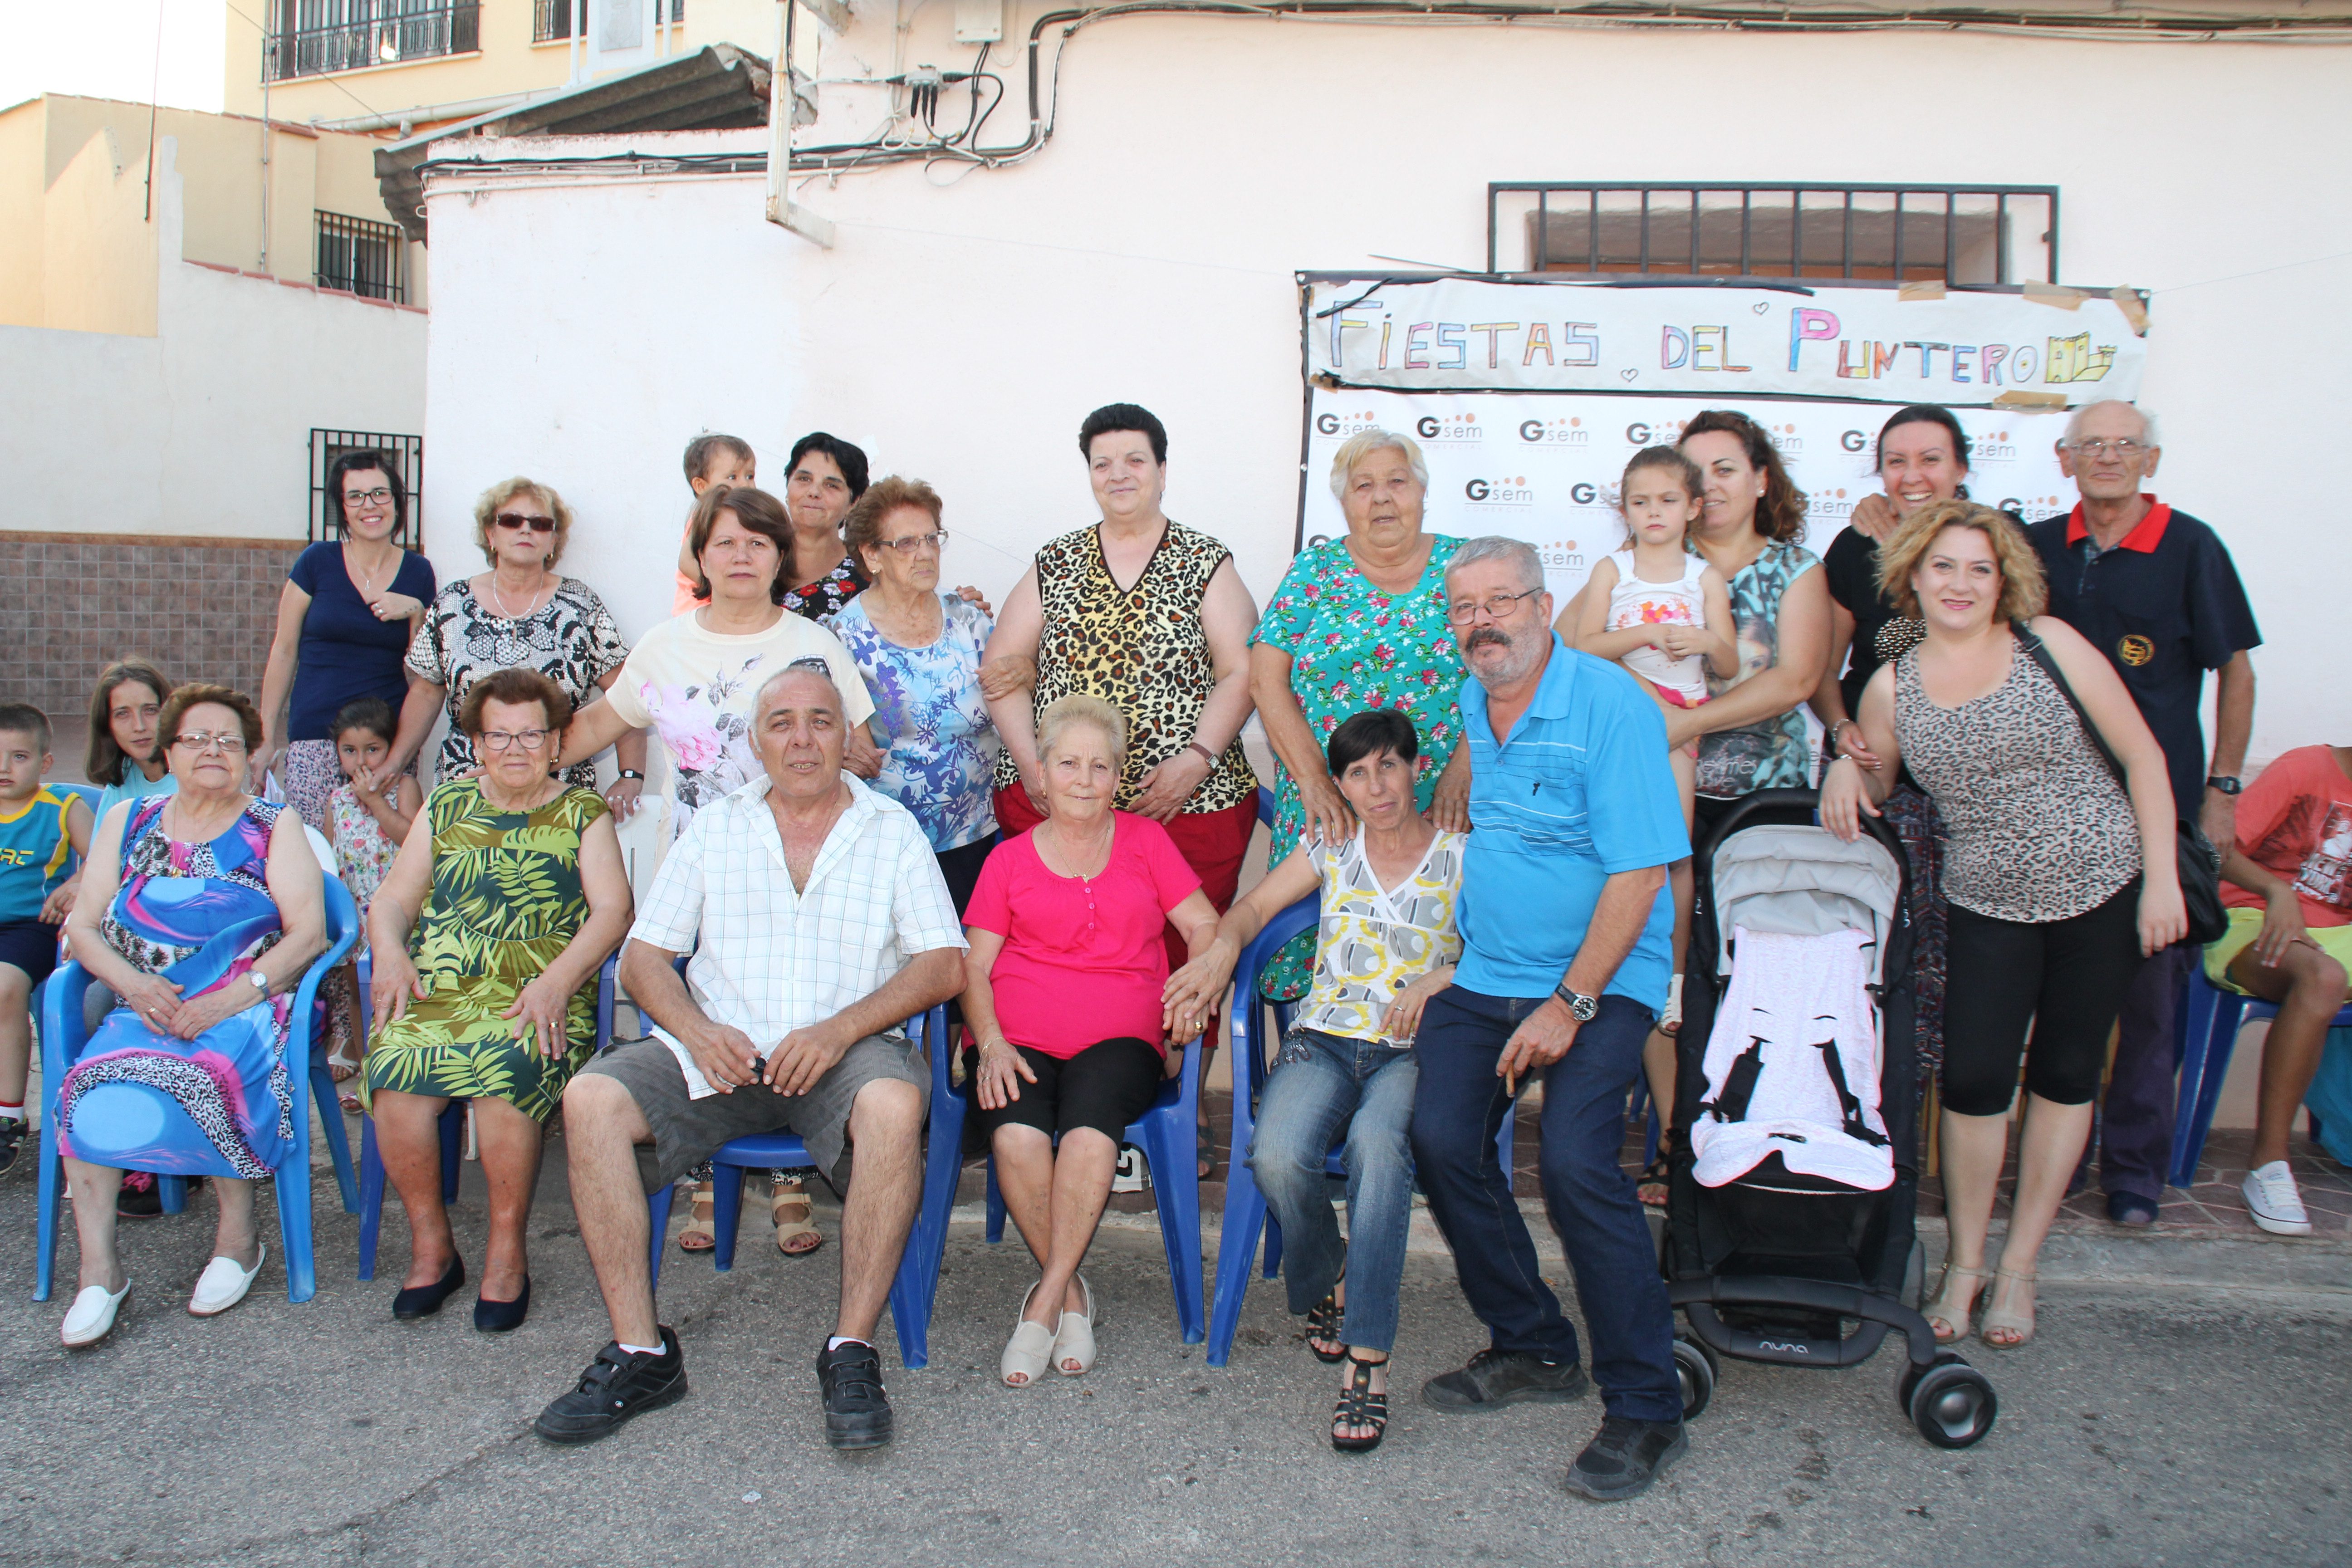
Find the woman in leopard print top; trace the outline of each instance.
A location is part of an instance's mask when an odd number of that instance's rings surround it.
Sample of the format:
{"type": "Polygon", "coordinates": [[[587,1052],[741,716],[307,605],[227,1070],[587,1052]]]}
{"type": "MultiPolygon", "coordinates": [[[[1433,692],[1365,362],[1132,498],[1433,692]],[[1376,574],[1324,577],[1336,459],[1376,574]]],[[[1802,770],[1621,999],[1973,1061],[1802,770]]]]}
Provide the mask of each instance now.
{"type": "Polygon", "coordinates": [[[2175,851],[2175,809],[2162,752],[2106,658],[2063,623],[2046,616],[2040,559],[2011,518],[1956,499],[1922,507],[1881,550],[1878,581],[1896,614],[1923,621],[1924,641],[1870,677],[1857,716],[1864,748],[1884,764],[1867,772],[1848,753],[1831,765],[1821,797],[1823,825],[1851,842],[1863,811],[1876,816],[1903,764],[1937,805],[1949,835],[1942,883],[1949,904],[1941,1138],[1950,1245],[1943,1286],[1924,1311],[1939,1342],[1964,1337],[1982,1280],[1991,1279],[1978,1332],[1992,1347],[2018,1346],[2032,1336],[2035,1260],[2087,1138],[2109,1031],[2141,957],[2182,938],[2187,925],[2175,851]],[[2012,1215],[1999,1269],[1984,1268],[1986,1239],[2022,1054],[2028,1100],[2012,1215]],[[2102,748],[2121,762],[2118,780],[2102,748]]]}
{"type": "MultiPolygon", "coordinates": [[[[1222,542],[1169,520],[1161,509],[1167,477],[1165,428],[1151,413],[1134,405],[1112,405],[1088,415],[1078,435],[1101,521],[1048,542],[1010,595],[983,658],[1034,659],[1034,689],[990,698],[989,710],[1003,743],[994,804],[998,822],[1008,837],[1042,821],[1043,775],[1036,746],[1036,718],[1052,700],[1080,692],[1115,704],[1127,724],[1127,756],[1114,805],[1163,824],[1220,913],[1231,905],[1255,821],[1258,782],[1238,738],[1250,711],[1248,642],[1257,610],[1222,542]]],[[[1182,939],[1167,931],[1171,969],[1187,961],[1182,939]]]]}

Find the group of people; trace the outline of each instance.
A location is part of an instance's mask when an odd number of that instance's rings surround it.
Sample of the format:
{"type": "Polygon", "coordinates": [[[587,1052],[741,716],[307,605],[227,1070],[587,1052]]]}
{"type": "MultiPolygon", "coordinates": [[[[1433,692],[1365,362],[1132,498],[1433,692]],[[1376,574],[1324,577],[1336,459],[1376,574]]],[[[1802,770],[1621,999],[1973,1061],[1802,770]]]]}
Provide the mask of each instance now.
{"type": "MultiPolygon", "coordinates": [[[[696,1177],[729,1139],[788,1126],[814,1167],[777,1175],[777,1245],[814,1249],[807,1174],[842,1191],[839,1308],[816,1364],[829,1442],[887,1443],[892,1421],[872,1334],[916,1213],[930,1079],[904,1023],[953,1003],[965,1085],[1036,1271],[999,1361],[1008,1387],[1090,1370],[1097,1313],[1083,1268],[1129,1127],[1212,1042],[1240,953],[1276,912],[1312,897],[1320,917],[1259,979],[1297,1011],[1268,1078],[1248,1163],[1287,1237],[1287,1292],[1313,1354],[1343,1367],[1329,1438],[1346,1451],[1381,1441],[1411,1193],[1423,1190],[1491,1345],[1421,1392],[1446,1411],[1582,1395],[1579,1337],[1542,1279],[1496,1138],[1528,1083],[1541,1082],[1541,1191],[1574,1276],[1605,1415],[1567,1484],[1598,1500],[1635,1494],[1685,1449],[1667,1298],[1641,1205],[1663,1199],[1664,1163],[1629,1180],[1618,1154],[1636,1079],[1671,1106],[1692,846],[1754,791],[1815,785],[1833,833],[1886,815],[1910,858],[1927,1059],[1941,1063],[1941,1152],[1952,1242],[1934,1331],[2010,1346],[2032,1336],[2035,1254],[2089,1141],[2110,1027],[2124,1019],[2100,1143],[2114,1217],[2152,1220],[2170,1120],[2171,1008],[2188,962],[2173,818],[2200,818],[2241,892],[2214,978],[2286,1003],[2269,1046],[2249,1204],[2266,1229],[2306,1227],[2284,1160],[2286,1131],[2343,993],[2351,752],[2294,752],[2263,775],[2232,832],[2257,635],[2228,555],[2209,529],[2137,489],[2159,457],[2153,420],[2127,404],[2079,410],[2060,448],[2083,505],[2035,529],[1967,500],[1968,439],[1947,409],[1904,408],[1879,433],[1883,489],[1821,561],[1802,545],[1805,506],[1762,427],[1715,410],[1628,465],[1624,541],[1570,605],[1556,605],[1528,544],[1426,530],[1427,468],[1410,437],[1370,429],[1340,447],[1329,476],[1349,531],[1299,553],[1261,616],[1223,544],[1166,516],[1167,432],[1135,405],[1095,410],[1077,435],[1100,519],[1045,545],[1003,606],[944,583],[943,500],[823,432],[792,448],[784,500],[760,489],[748,443],[698,437],[676,615],[628,647],[593,589],[556,571],[572,517],[551,486],[508,479],[476,507],[486,572],[445,586],[399,539],[409,501],[390,462],[363,453],[335,465],[341,537],[307,549],[289,575],[259,703],[126,659],[102,675],[89,719],[98,813],[46,788],[47,721],[0,707],[0,1119],[22,1131],[26,996],[49,971],[59,918],[91,979],[95,1032],[59,1102],[82,1263],[66,1342],[102,1339],[129,1286],[113,1246],[121,1173],[75,1153],[72,1108],[93,1087],[130,1080],[170,1097],[224,1157],[218,1237],[191,1310],[234,1306],[261,1267],[250,1192],[287,1137],[288,997],[327,940],[314,827],[362,913],[371,984],[331,987],[324,1036],[376,1132],[413,1238],[395,1316],[436,1313],[467,1277],[441,1201],[436,1121],[466,1100],[491,1194],[474,1323],[511,1329],[530,1309],[527,1222],[544,1127],[562,1109],[573,1201],[614,1337],[537,1423],[550,1442],[585,1443],[687,1392],[681,1344],[654,1310],[646,1194],[696,1177]],[[1279,762],[1267,877],[1235,902],[1259,792],[1240,733],[1254,710],[1279,762]],[[2028,1098],[2018,1192],[1999,1269],[1984,1250],[2021,1058],[2028,1098]],[[594,1055],[593,979],[614,951],[648,1035],[594,1055]],[[659,813],[660,868],[634,903],[615,821],[659,813]],[[1335,1143],[1348,1164],[1344,1240],[1323,1177],[1335,1143]],[[2221,692],[2210,762],[2198,713],[2204,673],[2221,692]],[[430,790],[415,777],[425,740],[446,719],[430,790]]],[[[704,1185],[678,1245],[712,1245],[704,1185]]]]}

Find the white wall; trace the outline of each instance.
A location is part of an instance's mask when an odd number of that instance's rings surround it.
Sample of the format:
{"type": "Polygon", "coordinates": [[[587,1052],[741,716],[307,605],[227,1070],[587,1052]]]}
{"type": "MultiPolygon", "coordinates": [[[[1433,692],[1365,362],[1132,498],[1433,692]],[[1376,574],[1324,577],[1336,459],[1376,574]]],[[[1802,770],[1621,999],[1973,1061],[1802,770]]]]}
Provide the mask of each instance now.
{"type": "Polygon", "coordinates": [[[146,337],[0,325],[0,529],[301,539],[309,501],[306,453],[311,426],[412,434],[425,427],[425,313],[180,260],[183,204],[175,137],[159,143],[157,335],[146,337]]]}
{"type": "MultiPolygon", "coordinates": [[[[2231,542],[2267,633],[2254,755],[2352,732],[2352,701],[2335,651],[2352,584],[2323,434],[2352,402],[2345,316],[2328,303],[2352,279],[2352,165],[2284,153],[2336,143],[2352,59],[2344,48],[2101,44],[1945,34],[1780,37],[1152,16],[1097,24],[1067,46],[1056,137],[1034,162],[937,187],[913,166],[809,184],[797,196],[839,226],[831,252],[762,223],[759,180],[625,181],[473,194],[455,180],[430,185],[435,301],[428,382],[428,496],[444,573],[469,565],[455,520],[485,483],[520,470],[559,486],[583,519],[567,565],[606,594],[632,634],[662,615],[687,495],[677,464],[684,441],[706,426],[750,437],[772,487],[791,439],[820,426],[866,445],[877,467],[931,479],[948,499],[949,575],[1001,595],[1041,541],[1092,517],[1073,434],[1087,409],[1119,398],[1153,406],[1172,431],[1171,513],[1226,539],[1262,600],[1290,552],[1301,409],[1295,269],[1375,267],[1374,254],[1474,268],[1484,263],[1486,182],[1517,178],[1957,181],[2061,185],[2064,280],[2157,289],[2147,399],[2164,414],[2170,445],[2158,489],[2231,542]]],[[[534,153],[761,147],[758,132],[529,144],[534,153]]],[[[877,92],[826,86],[824,122],[802,136],[840,140],[869,130],[877,92]]],[[[824,76],[889,68],[887,23],[826,45],[824,76]]],[[[944,6],[919,11],[904,58],[961,66],[944,6]]],[[[1022,62],[1011,48],[995,57],[1013,89],[993,130],[1022,129],[1022,62]]]]}

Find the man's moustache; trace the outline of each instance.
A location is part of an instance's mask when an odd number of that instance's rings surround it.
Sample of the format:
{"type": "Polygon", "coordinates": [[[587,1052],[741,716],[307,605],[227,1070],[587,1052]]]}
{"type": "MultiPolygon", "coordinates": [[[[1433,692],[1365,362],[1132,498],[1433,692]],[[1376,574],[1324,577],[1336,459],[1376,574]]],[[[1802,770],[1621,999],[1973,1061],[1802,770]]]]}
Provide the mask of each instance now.
{"type": "Polygon", "coordinates": [[[1507,647],[1510,646],[1510,639],[1496,628],[1486,627],[1474,631],[1465,645],[1465,651],[1475,650],[1480,647],[1491,645],[1507,647]]]}

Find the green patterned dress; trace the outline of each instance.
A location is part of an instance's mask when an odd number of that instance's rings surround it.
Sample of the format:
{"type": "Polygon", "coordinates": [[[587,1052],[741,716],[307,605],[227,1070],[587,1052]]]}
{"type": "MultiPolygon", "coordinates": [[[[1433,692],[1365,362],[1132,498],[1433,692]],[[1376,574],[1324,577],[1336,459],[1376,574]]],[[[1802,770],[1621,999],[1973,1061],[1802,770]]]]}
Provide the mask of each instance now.
{"type": "Polygon", "coordinates": [[[433,887],[410,940],[410,952],[429,995],[410,999],[403,1017],[379,1029],[366,1054],[362,1100],[383,1089],[427,1096],[503,1099],[536,1121],[551,1115],[569,1079],[593,1050],[593,983],[573,994],[567,1011],[566,1050],[554,1058],[514,1038],[512,1020],[499,1016],[565,948],[590,914],[580,869],[582,837],[608,807],[593,791],[573,787],[530,812],[497,810],[484,798],[477,779],[438,784],[424,803],[434,850],[433,887]]]}

